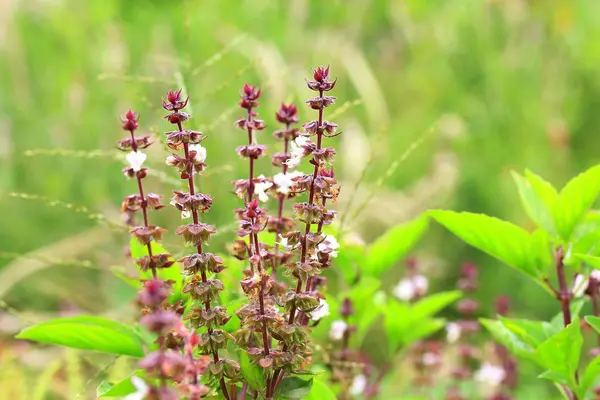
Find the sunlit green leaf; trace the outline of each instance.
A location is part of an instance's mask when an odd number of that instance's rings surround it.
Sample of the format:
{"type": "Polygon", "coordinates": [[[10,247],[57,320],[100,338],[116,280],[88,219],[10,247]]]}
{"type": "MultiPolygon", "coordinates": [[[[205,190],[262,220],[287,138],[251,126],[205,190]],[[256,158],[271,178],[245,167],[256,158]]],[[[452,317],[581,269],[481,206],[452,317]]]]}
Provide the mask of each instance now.
{"type": "Polygon", "coordinates": [[[562,377],[572,388],[576,387],[575,376],[578,367],[581,350],[583,343],[579,318],[574,318],[572,322],[562,330],[539,345],[534,353],[534,361],[542,367],[552,372],[552,376],[556,375],[562,377]]]}
{"type": "Polygon", "coordinates": [[[314,380],[312,385],[312,389],[311,389],[309,394],[303,400],[336,400],[337,398],[335,394],[328,385],[318,380],[314,380]]]}
{"type": "Polygon", "coordinates": [[[136,392],[137,388],[133,385],[132,378],[135,376],[139,376],[144,373],[141,369],[130,376],[116,383],[106,382],[108,381],[102,381],[99,385],[96,390],[96,397],[121,397],[136,392]]]}
{"type": "Polygon", "coordinates": [[[553,211],[555,222],[558,232],[563,240],[569,241],[574,230],[578,223],[583,219],[585,214],[592,206],[598,197],[600,190],[600,165],[597,165],[580,174],[571,180],[560,192],[560,199],[553,211]]]}
{"type": "Polygon", "coordinates": [[[549,265],[541,265],[539,261],[549,258],[543,254],[548,252],[548,247],[539,236],[534,239],[527,231],[513,224],[487,215],[464,212],[460,213],[449,211],[436,210],[429,213],[437,221],[468,244],[494,257],[536,279],[540,277],[541,271],[546,269],[549,265]]]}
{"type": "Polygon", "coordinates": [[[44,322],[23,329],[16,337],[22,339],[86,350],[96,351],[105,353],[143,357],[143,350],[144,340],[134,329],[115,321],[100,317],[83,315],[74,317],[57,319],[44,322]]]}
{"type": "Polygon", "coordinates": [[[532,357],[534,349],[531,345],[522,340],[521,338],[506,327],[504,325],[501,321],[488,319],[480,319],[481,324],[491,333],[495,340],[504,346],[515,355],[528,359],[532,357]]]}
{"type": "Polygon", "coordinates": [[[582,399],[586,398],[586,394],[595,382],[597,377],[600,375],[600,356],[597,356],[588,364],[579,383],[578,394],[579,398],[582,399]]]}
{"type": "Polygon", "coordinates": [[[276,395],[288,399],[304,399],[311,391],[313,384],[313,378],[306,380],[293,376],[283,378],[276,392],[276,395]]]}
{"type": "Polygon", "coordinates": [[[411,310],[411,318],[423,318],[431,316],[435,314],[454,302],[462,296],[462,291],[449,291],[447,292],[441,292],[430,295],[421,299],[412,305],[411,310]]]}
{"type": "Polygon", "coordinates": [[[544,229],[549,233],[554,235],[556,231],[553,217],[551,211],[555,202],[558,197],[556,190],[547,182],[529,171],[526,172],[527,178],[513,171],[512,175],[517,185],[521,202],[528,216],[540,227],[544,229]]]}
{"type": "Polygon", "coordinates": [[[365,274],[378,277],[389,268],[403,259],[411,248],[415,245],[427,229],[428,223],[428,219],[426,215],[422,215],[413,220],[393,227],[373,242],[369,248],[362,271],[365,274]]]}
{"type": "Polygon", "coordinates": [[[253,363],[252,362],[246,351],[241,350],[239,353],[239,361],[241,373],[244,379],[252,389],[257,390],[261,390],[265,385],[266,381],[263,370],[261,367],[253,363]]]}

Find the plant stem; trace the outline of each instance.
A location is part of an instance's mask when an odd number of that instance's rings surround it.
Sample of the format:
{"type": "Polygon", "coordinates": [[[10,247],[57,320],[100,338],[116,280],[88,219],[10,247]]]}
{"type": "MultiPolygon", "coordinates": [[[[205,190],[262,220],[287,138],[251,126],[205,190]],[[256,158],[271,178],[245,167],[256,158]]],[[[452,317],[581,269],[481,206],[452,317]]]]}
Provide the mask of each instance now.
{"type": "MultiPolygon", "coordinates": [[[[147,204],[147,200],[145,196],[143,188],[142,180],[136,172],[136,177],[137,181],[139,194],[141,199],[141,205],[144,223],[144,227],[148,228],[149,225],[148,220],[147,204]]],[[[147,243],[147,247],[153,279],[157,279],[157,273],[156,268],[152,259],[153,255],[152,252],[151,243],[147,243]]],[[[134,130],[129,130],[131,136],[132,142],[132,150],[137,153],[138,148],[134,133],[134,130]]]]}
{"type": "MultiPolygon", "coordinates": [[[[190,195],[195,195],[195,188],[193,176],[193,170],[187,172],[189,172],[188,184],[190,195]]],[[[220,379],[220,387],[226,400],[230,400],[225,381],[222,376],[220,379]]],[[[211,350],[214,362],[218,363],[220,359],[219,358],[218,352],[211,343],[211,350]]],[[[192,216],[194,224],[199,224],[199,217],[196,209],[192,209],[192,216]]],[[[186,159],[189,160],[189,144],[184,141],[184,154],[186,159]]],[[[207,277],[206,272],[202,269],[201,274],[202,282],[207,283],[207,277]]],[[[198,243],[196,250],[199,255],[203,253],[202,243],[198,243]]],[[[210,311],[210,301],[206,300],[205,303],[205,309],[210,311]]],[[[213,331],[212,327],[207,327],[208,334],[212,335],[213,331]]],[[[177,124],[180,133],[183,129],[180,121],[177,124]]]]}
{"type": "Polygon", "coordinates": [[[563,316],[563,321],[565,327],[571,323],[571,317],[570,304],[572,297],[571,291],[567,285],[565,273],[564,268],[564,252],[561,246],[556,251],[556,268],[559,286],[558,299],[561,303],[561,307],[563,316]]]}

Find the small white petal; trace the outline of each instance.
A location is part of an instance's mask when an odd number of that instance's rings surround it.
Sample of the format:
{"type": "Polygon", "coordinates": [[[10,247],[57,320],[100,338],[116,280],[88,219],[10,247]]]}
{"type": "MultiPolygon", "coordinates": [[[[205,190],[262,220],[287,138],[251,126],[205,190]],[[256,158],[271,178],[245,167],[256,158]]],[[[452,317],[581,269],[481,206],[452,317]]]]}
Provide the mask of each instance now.
{"type": "Polygon", "coordinates": [[[431,352],[427,352],[423,354],[421,361],[424,366],[432,366],[438,364],[440,360],[440,356],[437,354],[431,352]]]}
{"type": "Polygon", "coordinates": [[[460,339],[461,333],[461,329],[459,324],[454,322],[451,322],[446,325],[446,334],[447,332],[446,338],[449,343],[455,343],[460,339]]]}
{"type": "Polygon", "coordinates": [[[589,283],[585,276],[582,274],[577,274],[575,277],[573,284],[573,296],[576,297],[582,297],[584,293],[587,288],[589,283]]]}
{"type": "Polygon", "coordinates": [[[416,293],[416,289],[413,280],[405,278],[399,282],[397,286],[393,289],[393,293],[395,297],[402,301],[409,301],[414,298],[416,293]]]}
{"type": "Polygon", "coordinates": [[[311,318],[313,321],[317,321],[329,315],[330,315],[328,303],[324,300],[320,298],[319,303],[320,303],[317,309],[311,312],[311,318]]]}
{"type": "Polygon", "coordinates": [[[595,269],[590,273],[590,277],[594,278],[596,281],[600,281],[600,270],[596,269],[595,269]]]}
{"type": "Polygon", "coordinates": [[[331,326],[331,328],[329,332],[329,336],[332,340],[337,341],[341,340],[342,339],[347,328],[348,327],[346,322],[339,320],[338,321],[334,321],[331,326]]]}
{"type": "Polygon", "coordinates": [[[146,154],[140,151],[136,152],[132,151],[126,155],[126,160],[129,164],[132,169],[136,172],[140,171],[142,167],[142,165],[146,159],[146,154]]]}
{"type": "Polygon", "coordinates": [[[207,151],[204,147],[199,144],[193,144],[189,146],[189,151],[195,151],[196,153],[194,157],[194,161],[198,163],[203,163],[206,159],[207,155],[207,151]]]}
{"type": "Polygon", "coordinates": [[[191,212],[187,210],[183,210],[182,212],[181,210],[181,217],[182,219],[186,219],[190,217],[191,216],[191,212]]]}
{"type": "Polygon", "coordinates": [[[412,278],[416,290],[420,295],[424,295],[427,292],[428,288],[428,280],[425,276],[421,275],[417,275],[412,278]]]}
{"type": "Polygon", "coordinates": [[[352,396],[358,396],[362,395],[366,388],[367,384],[367,379],[364,375],[360,374],[360,375],[355,376],[353,380],[349,391],[352,396]]]}
{"type": "Polygon", "coordinates": [[[505,370],[502,368],[488,363],[484,363],[480,368],[474,375],[475,380],[486,385],[490,386],[495,387],[501,384],[505,377],[505,370]]]}

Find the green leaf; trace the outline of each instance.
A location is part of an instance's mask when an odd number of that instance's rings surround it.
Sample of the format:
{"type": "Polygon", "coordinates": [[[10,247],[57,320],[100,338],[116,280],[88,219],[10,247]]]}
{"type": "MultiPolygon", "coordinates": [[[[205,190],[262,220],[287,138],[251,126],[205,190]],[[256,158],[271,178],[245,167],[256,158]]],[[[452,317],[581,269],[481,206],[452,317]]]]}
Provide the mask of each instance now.
{"type": "Polygon", "coordinates": [[[426,231],[428,224],[428,217],[424,214],[411,221],[395,226],[390,229],[374,241],[369,248],[363,267],[362,272],[368,275],[378,277],[384,272],[405,257],[408,252],[418,241],[426,231]]]}
{"type": "Polygon", "coordinates": [[[412,329],[406,330],[401,338],[401,342],[404,347],[407,347],[418,341],[431,335],[435,333],[444,327],[446,323],[445,319],[438,318],[434,319],[413,320],[412,329]]]}
{"type": "Polygon", "coordinates": [[[547,246],[543,246],[540,237],[534,239],[527,231],[513,224],[490,216],[465,212],[459,213],[452,211],[435,210],[430,212],[431,216],[441,224],[468,244],[494,257],[512,267],[517,269],[534,278],[539,282],[540,273],[549,266],[539,264],[540,260],[549,259],[548,255],[542,255],[549,250],[547,246]]]}
{"type": "Polygon", "coordinates": [[[479,319],[480,323],[491,333],[495,340],[506,347],[510,351],[517,356],[527,359],[531,359],[534,349],[531,345],[524,341],[504,325],[501,321],[488,319],[479,319]]]}
{"type": "Polygon", "coordinates": [[[577,392],[579,399],[585,399],[588,391],[592,386],[595,382],[596,378],[600,375],[600,356],[597,356],[588,364],[579,383],[579,387],[577,392]]]}
{"type": "Polygon", "coordinates": [[[504,326],[525,342],[535,348],[550,337],[559,332],[561,328],[556,328],[551,324],[546,322],[521,319],[512,319],[500,317],[500,320],[504,326]]]}
{"type": "Polygon", "coordinates": [[[530,171],[526,171],[526,178],[517,173],[512,170],[512,175],[517,185],[521,202],[527,214],[530,218],[538,227],[542,228],[552,235],[556,235],[556,230],[553,217],[551,211],[558,197],[556,190],[552,185],[530,171]]]}
{"type": "MultiPolygon", "coordinates": [[[[184,280],[184,276],[178,263],[175,263],[168,268],[162,268],[157,270],[157,278],[164,280],[170,280],[174,281],[172,292],[169,298],[169,302],[175,302],[184,298],[183,294],[181,292],[182,285],[184,280]]],[[[131,255],[134,260],[148,255],[148,251],[147,246],[140,244],[133,236],[130,241],[130,247],[131,255]]],[[[153,255],[160,254],[171,254],[162,245],[152,240],[151,245],[153,255]]],[[[152,278],[152,273],[149,269],[148,271],[139,271],[140,279],[148,280],[152,278]]]]}
{"type": "Polygon", "coordinates": [[[592,206],[596,200],[600,192],[600,165],[597,165],[580,174],[569,182],[560,192],[559,199],[553,211],[555,222],[558,232],[563,240],[569,241],[573,232],[578,224],[582,220],[586,213],[592,206]]]}
{"type": "Polygon", "coordinates": [[[585,321],[599,334],[600,334],[600,317],[592,316],[591,315],[585,317],[585,321]]]}
{"type": "Polygon", "coordinates": [[[239,353],[239,360],[241,373],[245,380],[252,389],[260,391],[264,388],[266,380],[265,379],[263,369],[259,366],[253,363],[250,358],[246,352],[242,350],[239,353]]]}
{"type": "Polygon", "coordinates": [[[349,284],[353,283],[359,274],[361,266],[365,265],[366,248],[364,244],[348,243],[342,240],[341,245],[343,251],[339,252],[338,257],[334,259],[334,265],[343,277],[345,282],[349,284]]]}
{"type": "Polygon", "coordinates": [[[578,318],[574,318],[572,322],[565,328],[539,345],[534,353],[534,361],[547,370],[551,371],[551,376],[555,377],[559,376],[573,388],[577,387],[575,376],[578,367],[581,350],[583,343],[583,338],[581,334],[580,322],[578,318]]]}
{"type": "Polygon", "coordinates": [[[384,324],[390,352],[396,352],[402,343],[404,334],[408,329],[410,325],[409,314],[409,308],[408,304],[395,301],[390,301],[384,309],[385,317],[384,324]]]}
{"type": "Polygon", "coordinates": [[[313,383],[313,384],[309,394],[303,400],[338,400],[335,394],[326,383],[316,380],[313,383]]]}
{"type": "Polygon", "coordinates": [[[411,318],[423,318],[432,316],[457,300],[462,296],[462,291],[454,291],[442,292],[430,295],[413,304],[411,308],[411,318]]]}
{"type": "Polygon", "coordinates": [[[143,348],[144,340],[134,329],[115,321],[100,317],[83,315],[81,316],[58,319],[43,322],[23,329],[16,338],[86,350],[96,351],[105,353],[138,357],[142,357],[144,353],[143,348]]]}
{"type": "Polygon", "coordinates": [[[306,380],[294,376],[286,377],[282,380],[275,395],[290,399],[302,399],[306,397],[311,391],[313,384],[313,378],[306,380]]]}
{"type": "Polygon", "coordinates": [[[103,381],[99,384],[96,390],[96,397],[119,397],[128,395],[137,391],[137,388],[133,385],[132,379],[134,376],[138,376],[144,372],[141,369],[130,376],[120,382],[114,383],[103,381]]]}

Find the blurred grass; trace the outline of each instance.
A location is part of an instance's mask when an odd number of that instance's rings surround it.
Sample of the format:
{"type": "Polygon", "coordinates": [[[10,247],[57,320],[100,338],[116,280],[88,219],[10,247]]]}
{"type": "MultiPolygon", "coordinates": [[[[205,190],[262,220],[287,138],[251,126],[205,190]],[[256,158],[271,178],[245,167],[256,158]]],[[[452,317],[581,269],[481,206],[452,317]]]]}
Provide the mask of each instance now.
{"type": "MultiPolygon", "coordinates": [[[[244,140],[231,125],[238,115],[237,91],[244,82],[262,85],[265,95],[259,112],[275,128],[274,112],[281,101],[301,101],[310,95],[303,80],[312,65],[329,64],[338,80],[336,109],[348,108],[336,118],[345,133],[332,141],[341,151],[336,168],[343,184],[340,210],[350,201],[351,189],[368,164],[354,203],[359,204],[373,191],[374,199],[349,225],[368,241],[387,227],[431,206],[490,213],[526,225],[508,170],[528,167],[557,184],[598,161],[600,114],[600,3],[594,0],[448,0],[441,2],[417,0],[248,1],[52,0],[6,0],[0,3],[0,206],[3,211],[0,238],[0,267],[13,264],[14,254],[30,255],[91,229],[99,222],[83,214],[45,202],[9,196],[12,191],[84,206],[117,222],[119,201],[132,190],[119,171],[123,163],[110,154],[114,141],[121,137],[117,118],[130,107],[141,112],[143,129],[159,133],[169,128],[161,119],[160,98],[164,91],[184,84],[191,95],[194,116],[189,126],[206,132],[210,178],[201,180],[202,190],[215,196],[215,205],[206,220],[224,228],[232,223],[232,209],[240,203],[231,195],[228,182],[243,174],[243,166],[233,149],[244,140]],[[416,141],[421,145],[378,185],[395,161],[416,141]],[[64,149],[66,154],[52,155],[26,151],[34,149],[64,149]],[[95,157],[73,156],[72,151],[95,152],[95,157]]],[[[120,299],[113,277],[101,270],[124,262],[120,249],[126,241],[122,231],[112,229],[94,251],[81,247],[55,258],[80,258],[95,263],[98,269],[50,266],[15,283],[4,299],[18,309],[45,311],[77,307],[89,310],[112,308],[120,299]],[[83,295],[72,292],[74,284],[83,295]]],[[[483,265],[483,300],[489,311],[497,294],[510,294],[518,314],[542,317],[553,314],[554,304],[533,285],[522,283],[519,276],[435,228],[427,236],[419,252],[442,288],[453,284],[458,263],[471,259],[483,265]]],[[[173,188],[171,172],[161,167],[165,151],[154,145],[149,158],[158,175],[150,180],[153,191],[166,194],[173,188]]],[[[173,209],[151,216],[171,229],[179,222],[173,209]]],[[[225,231],[212,245],[220,251],[232,236],[225,231]]],[[[301,121],[314,117],[306,107],[301,107],[301,121]]],[[[262,134],[261,142],[273,143],[268,133],[262,134]]],[[[270,171],[266,160],[260,172],[270,171]]]]}

